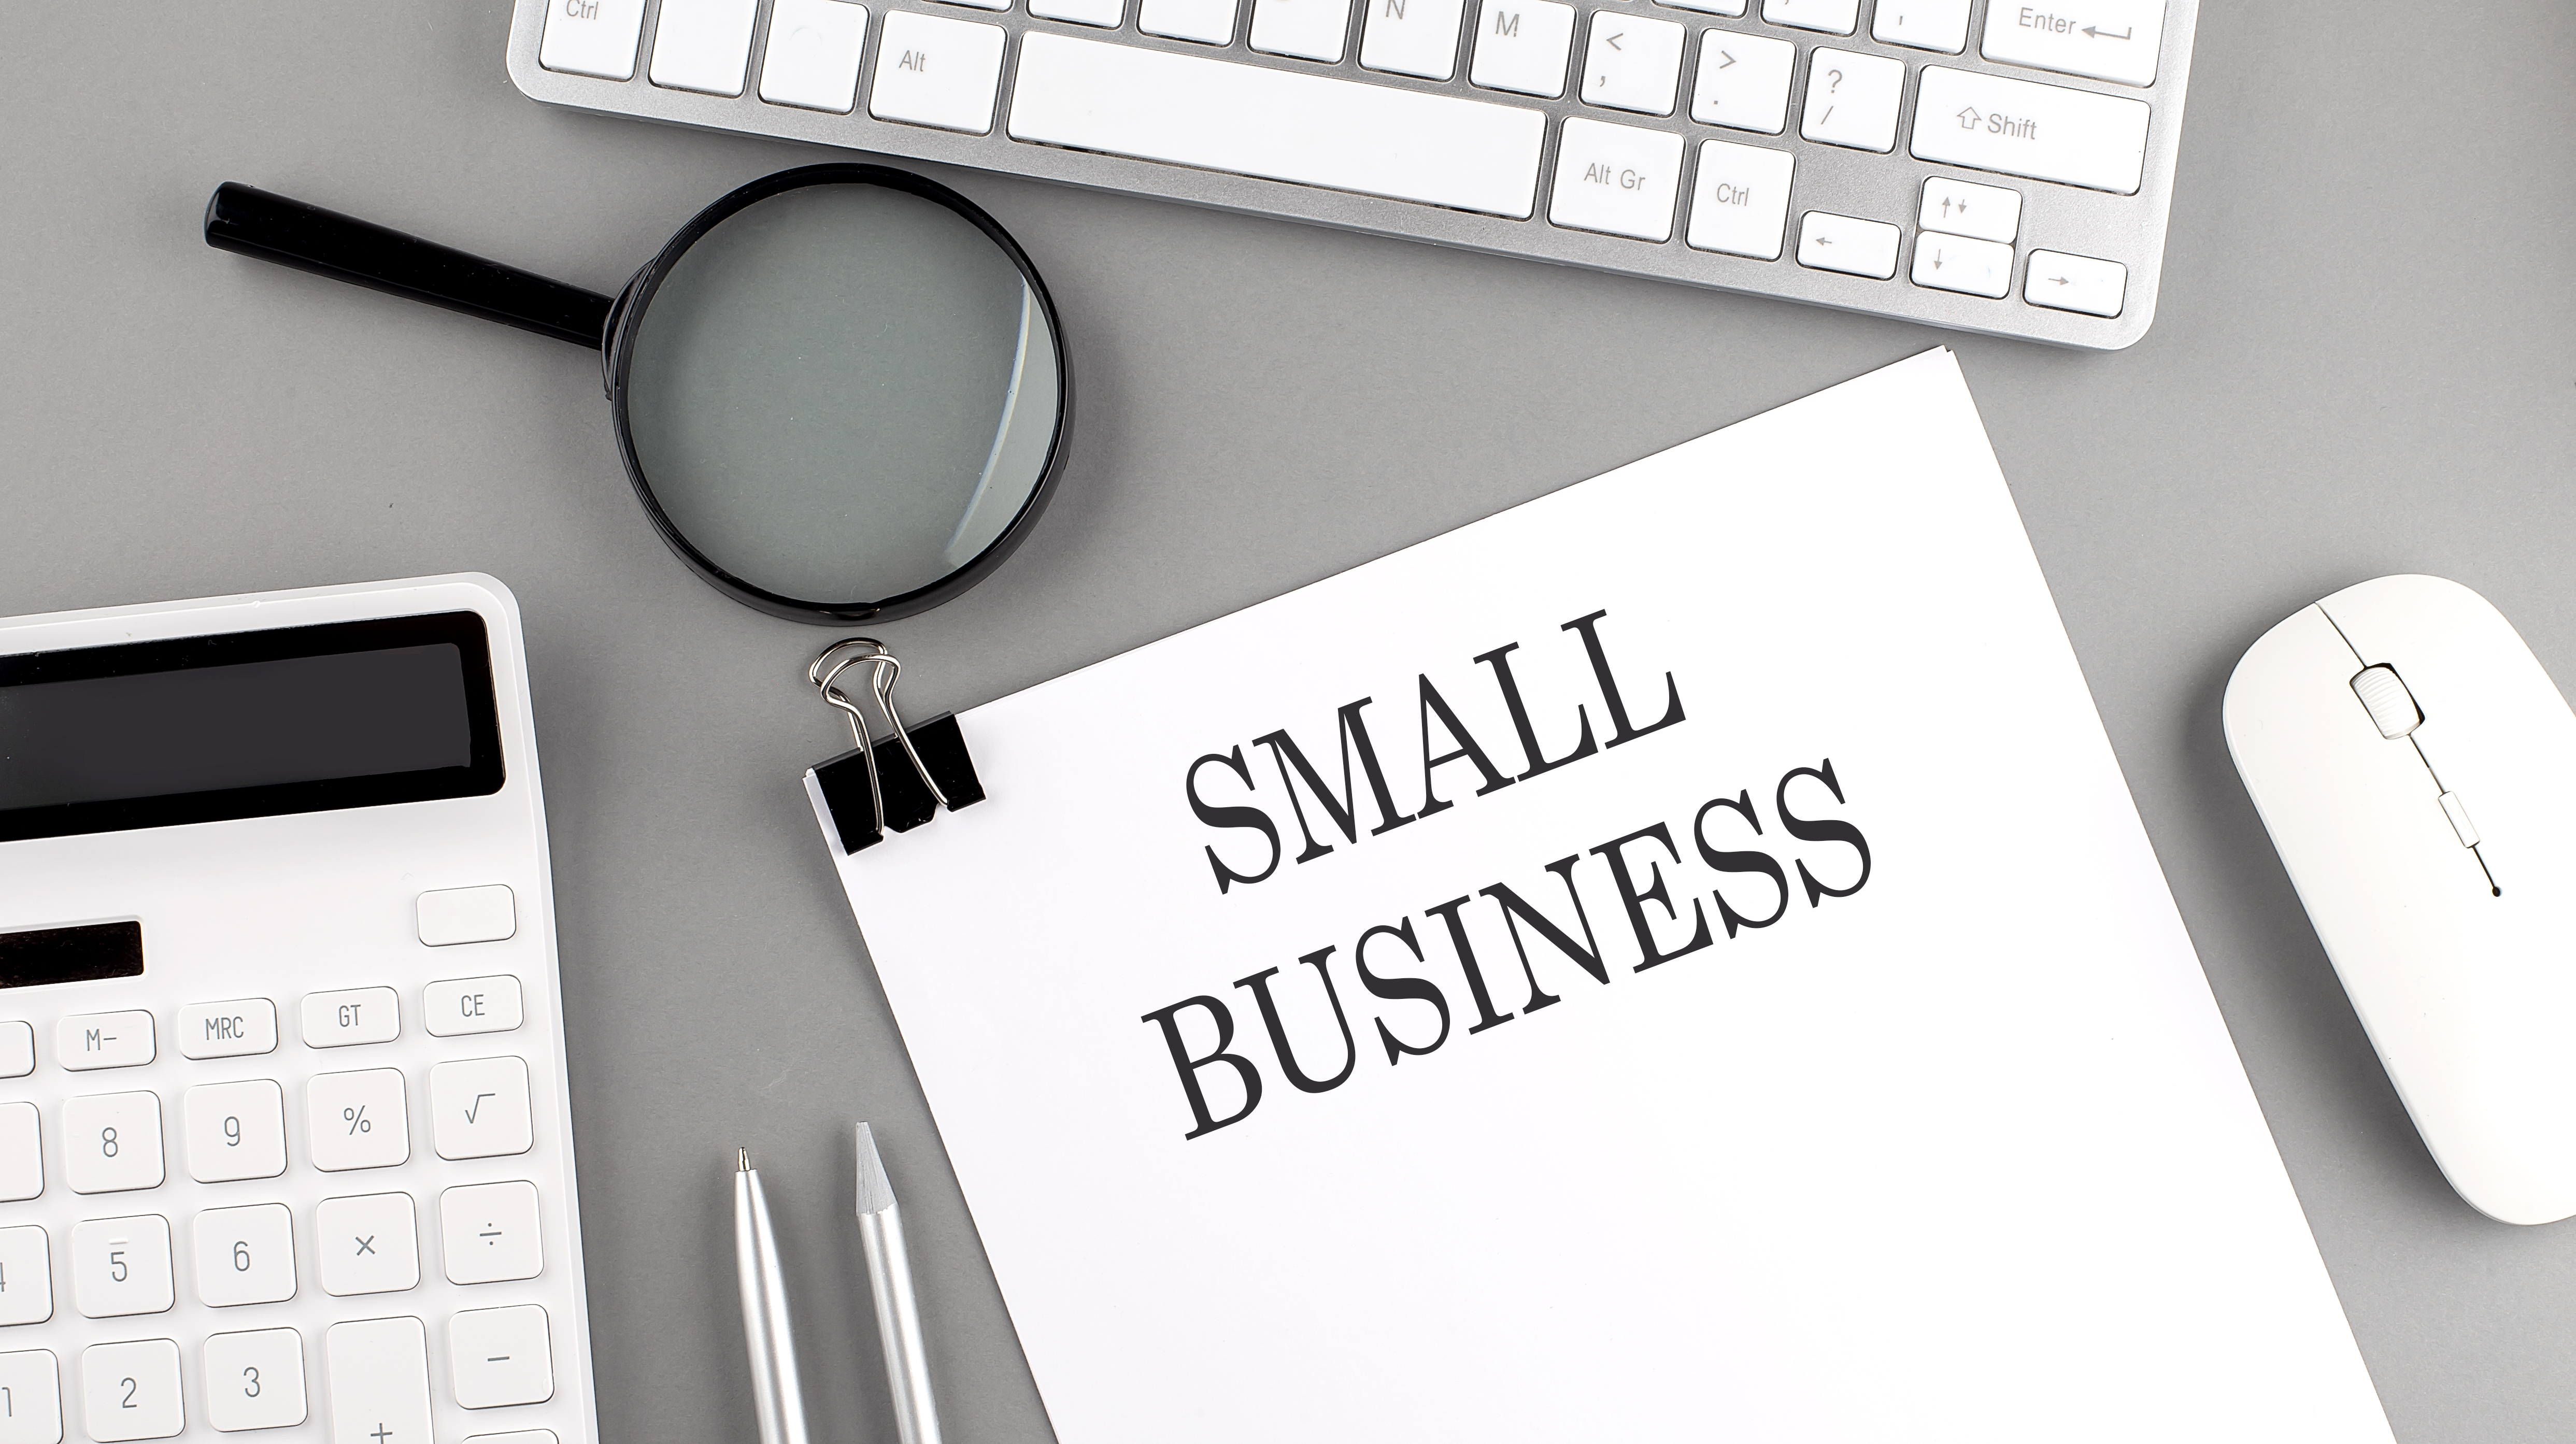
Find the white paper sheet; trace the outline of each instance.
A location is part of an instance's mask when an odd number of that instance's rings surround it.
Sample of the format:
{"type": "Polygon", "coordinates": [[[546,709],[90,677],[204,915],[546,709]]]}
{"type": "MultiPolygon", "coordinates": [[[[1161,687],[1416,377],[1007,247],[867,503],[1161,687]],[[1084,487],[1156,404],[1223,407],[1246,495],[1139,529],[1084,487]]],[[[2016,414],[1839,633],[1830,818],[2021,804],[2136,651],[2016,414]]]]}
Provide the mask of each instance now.
{"type": "MultiPolygon", "coordinates": [[[[839,869],[1064,1444],[1362,1441],[2388,1441],[2387,1423],[2125,788],[1955,361],[1936,350],[1309,587],[963,714],[989,800],[849,857],[839,869]],[[1400,823],[1390,828],[1353,753],[1350,837],[1301,780],[1290,809],[1283,730],[1340,802],[1337,713],[1356,699],[1400,823]],[[1438,764],[1425,814],[1425,678],[1507,786],[1464,758],[1438,764]],[[1195,1067],[1210,1123],[1238,1110],[1248,1067],[1264,1088],[1248,1115],[1199,1132],[1180,1064],[1215,1052],[1216,1013],[1225,1008],[1233,1056],[1195,1067]],[[1542,759],[1595,751],[1535,775],[1488,654],[1503,647],[1542,759]],[[1489,891],[1500,886],[1600,958],[1605,982],[1489,891]],[[1192,810],[1203,807],[1260,809],[1285,844],[1261,881],[1271,851],[1257,827],[1208,825],[1192,810]],[[1590,622],[1634,736],[1620,734],[1576,619],[1590,622]],[[1312,1092],[1285,1075],[1259,1002],[1265,988],[1312,1092]],[[1491,1004],[1481,1012],[1447,923],[1464,926],[1491,1004]]],[[[1430,754],[1459,747],[1432,711],[1430,754]]]]}

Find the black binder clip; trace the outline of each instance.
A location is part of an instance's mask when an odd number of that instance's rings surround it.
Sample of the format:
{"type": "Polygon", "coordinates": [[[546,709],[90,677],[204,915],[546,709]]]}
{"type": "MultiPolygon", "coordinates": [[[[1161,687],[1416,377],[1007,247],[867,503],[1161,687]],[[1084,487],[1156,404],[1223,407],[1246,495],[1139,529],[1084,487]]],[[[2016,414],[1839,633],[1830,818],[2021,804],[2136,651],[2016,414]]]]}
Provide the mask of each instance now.
{"type": "Polygon", "coordinates": [[[887,830],[908,831],[930,820],[941,806],[954,811],[986,797],[953,714],[943,712],[914,728],[905,728],[891,696],[901,663],[878,640],[855,636],[833,643],[809,667],[808,678],[826,702],[846,713],[857,746],[811,769],[847,854],[879,843],[887,830]],[[838,678],[853,665],[869,668],[868,688],[893,735],[872,743],[862,710],[838,684],[838,678]]]}

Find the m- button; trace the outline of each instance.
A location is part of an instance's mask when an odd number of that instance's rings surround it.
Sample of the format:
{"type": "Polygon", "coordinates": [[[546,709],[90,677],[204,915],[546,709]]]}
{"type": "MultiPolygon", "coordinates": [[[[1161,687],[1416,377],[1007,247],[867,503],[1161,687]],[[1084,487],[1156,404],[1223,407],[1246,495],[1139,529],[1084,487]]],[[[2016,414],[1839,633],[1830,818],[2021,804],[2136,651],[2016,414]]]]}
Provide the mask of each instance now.
{"type": "Polygon", "coordinates": [[[152,1062],[155,1056],[154,1018],[148,1011],[130,1011],[66,1016],[57,1027],[57,1059],[66,1070],[81,1071],[136,1066],[152,1062]]]}

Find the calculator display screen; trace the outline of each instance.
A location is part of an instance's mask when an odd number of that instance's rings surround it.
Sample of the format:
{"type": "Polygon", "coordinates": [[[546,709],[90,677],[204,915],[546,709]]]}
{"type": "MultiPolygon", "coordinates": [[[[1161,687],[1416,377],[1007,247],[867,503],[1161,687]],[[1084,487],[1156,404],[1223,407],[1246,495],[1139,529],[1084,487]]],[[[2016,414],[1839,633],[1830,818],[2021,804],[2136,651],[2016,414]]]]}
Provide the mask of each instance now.
{"type": "Polygon", "coordinates": [[[0,841],[484,795],[499,790],[503,777],[487,633],[477,613],[456,612],[0,657],[0,841]]]}

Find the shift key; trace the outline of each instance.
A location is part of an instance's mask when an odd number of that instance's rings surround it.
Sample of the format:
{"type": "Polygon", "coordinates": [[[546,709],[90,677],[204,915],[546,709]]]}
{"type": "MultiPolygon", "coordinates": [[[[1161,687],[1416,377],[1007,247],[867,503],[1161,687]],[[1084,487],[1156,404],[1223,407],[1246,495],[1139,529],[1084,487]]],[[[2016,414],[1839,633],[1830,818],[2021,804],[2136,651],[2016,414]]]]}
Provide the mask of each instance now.
{"type": "Polygon", "coordinates": [[[1917,158],[2124,194],[2138,192],[2151,107],[2144,101],[1941,67],[1923,68],[1913,129],[1912,152],[1917,158]]]}

